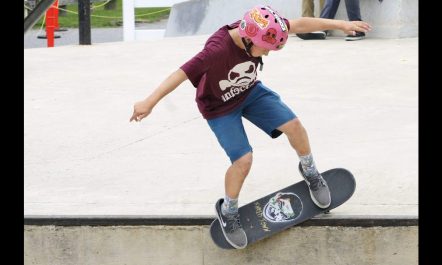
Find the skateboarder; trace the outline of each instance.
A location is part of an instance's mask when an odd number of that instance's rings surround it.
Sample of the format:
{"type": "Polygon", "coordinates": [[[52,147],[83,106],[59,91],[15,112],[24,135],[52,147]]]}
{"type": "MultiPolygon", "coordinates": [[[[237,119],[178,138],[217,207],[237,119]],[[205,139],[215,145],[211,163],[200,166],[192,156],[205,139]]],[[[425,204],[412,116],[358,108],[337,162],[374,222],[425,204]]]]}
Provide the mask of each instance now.
{"type": "Polygon", "coordinates": [[[226,239],[235,248],[243,248],[247,246],[247,238],[241,225],[238,210],[238,198],[244,181],[250,170],[252,163],[252,149],[243,126],[242,117],[246,118],[274,139],[284,133],[300,159],[298,167],[309,188],[311,197],[315,204],[322,208],[327,208],[330,204],[329,188],[316,167],[312,156],[307,133],[299,119],[287,105],[282,102],[281,97],[257,79],[257,69],[263,67],[262,56],[267,56],[269,52],[282,49],[286,43],[289,33],[303,33],[315,31],[336,29],[348,34],[370,31],[370,25],[361,21],[348,21],[313,18],[303,18],[288,20],[282,17],[269,6],[256,6],[244,14],[243,19],[232,24],[223,26],[208,39],[203,49],[168,77],[145,99],[136,103],[130,121],[140,121],[150,114],[155,105],[188,78],[196,89],[196,101],[199,109],[232,163],[225,173],[225,197],[217,201],[215,208],[226,239]]]}

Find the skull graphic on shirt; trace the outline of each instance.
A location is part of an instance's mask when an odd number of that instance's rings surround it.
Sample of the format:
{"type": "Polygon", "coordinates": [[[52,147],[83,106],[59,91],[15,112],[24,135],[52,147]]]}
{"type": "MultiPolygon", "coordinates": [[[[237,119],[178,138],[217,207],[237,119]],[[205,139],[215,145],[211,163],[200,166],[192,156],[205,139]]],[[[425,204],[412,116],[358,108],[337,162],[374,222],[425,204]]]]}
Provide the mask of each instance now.
{"type": "Polygon", "coordinates": [[[248,88],[256,79],[257,74],[256,73],[256,67],[254,63],[250,61],[248,61],[236,65],[230,70],[227,77],[229,79],[219,81],[220,90],[224,91],[229,88],[238,87],[244,88],[248,88]]]}

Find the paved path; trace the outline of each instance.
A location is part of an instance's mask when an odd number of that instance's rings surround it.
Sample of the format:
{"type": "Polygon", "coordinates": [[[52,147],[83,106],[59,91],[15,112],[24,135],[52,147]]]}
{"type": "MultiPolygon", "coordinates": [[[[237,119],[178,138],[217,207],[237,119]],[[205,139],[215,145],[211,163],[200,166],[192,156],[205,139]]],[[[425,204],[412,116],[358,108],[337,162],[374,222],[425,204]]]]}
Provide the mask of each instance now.
{"type": "MultiPolygon", "coordinates": [[[[114,28],[91,28],[91,40],[92,44],[97,43],[112,42],[116,42],[123,41],[123,27],[116,27],[114,28]]],[[[57,47],[67,45],[79,45],[79,32],[78,28],[67,28],[67,31],[54,32],[56,33],[54,34],[60,36],[60,38],[54,38],[54,47],[57,47]]],[[[24,36],[24,48],[36,48],[47,47],[47,40],[38,38],[38,36],[46,36],[44,27],[43,29],[33,29],[28,31],[24,36]]],[[[143,23],[137,24],[136,28],[149,29],[165,29],[167,24],[167,19],[165,19],[160,21],[152,23],[143,23]]]]}
{"type": "MultiPolygon", "coordinates": [[[[24,49],[24,215],[214,215],[213,203],[224,194],[224,173],[229,162],[206,123],[199,113],[194,100],[195,88],[187,81],[159,104],[150,117],[140,123],[128,123],[133,103],[147,96],[165,77],[190,58],[202,48],[208,36],[192,36],[151,41],[98,43],[91,45],[68,45],[49,49],[45,48],[24,49]]],[[[353,172],[357,181],[356,193],[350,201],[335,210],[334,214],[353,215],[367,214],[418,215],[418,39],[370,39],[354,42],[346,42],[341,38],[331,38],[324,41],[304,41],[291,36],[285,48],[264,58],[265,67],[258,77],[281,95],[284,100],[300,117],[308,131],[317,164],[320,170],[343,166],[353,172]]],[[[254,164],[241,194],[240,205],[303,179],[296,170],[298,159],[285,137],[272,140],[249,123],[244,122],[254,151],[254,164]]]]}

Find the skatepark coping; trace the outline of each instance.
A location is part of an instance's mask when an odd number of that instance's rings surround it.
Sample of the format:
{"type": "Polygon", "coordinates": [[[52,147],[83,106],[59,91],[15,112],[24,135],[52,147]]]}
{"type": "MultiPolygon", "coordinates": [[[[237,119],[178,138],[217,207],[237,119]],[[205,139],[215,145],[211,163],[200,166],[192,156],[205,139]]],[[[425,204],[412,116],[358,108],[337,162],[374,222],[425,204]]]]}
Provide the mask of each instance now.
{"type": "MultiPolygon", "coordinates": [[[[43,226],[47,225],[62,226],[151,226],[158,225],[179,226],[210,225],[216,216],[145,216],[141,215],[123,216],[97,216],[91,215],[89,216],[26,216],[24,219],[24,225],[30,225],[43,226]]],[[[417,216],[378,216],[354,215],[336,216],[328,214],[323,214],[299,224],[298,226],[319,226],[370,227],[414,226],[418,226],[418,220],[417,216]]]]}

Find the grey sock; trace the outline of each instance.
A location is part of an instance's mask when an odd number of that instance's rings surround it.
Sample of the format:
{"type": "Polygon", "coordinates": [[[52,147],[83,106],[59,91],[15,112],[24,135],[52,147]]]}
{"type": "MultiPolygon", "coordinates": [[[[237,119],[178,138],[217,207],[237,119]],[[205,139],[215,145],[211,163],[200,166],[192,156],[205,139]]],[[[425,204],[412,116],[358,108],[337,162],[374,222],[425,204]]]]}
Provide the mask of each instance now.
{"type": "Polygon", "coordinates": [[[234,199],[230,198],[226,195],[225,194],[225,198],[221,208],[221,211],[223,215],[233,215],[237,213],[238,213],[238,199],[234,199]]]}
{"type": "Polygon", "coordinates": [[[310,154],[303,156],[299,156],[302,168],[306,176],[312,176],[318,173],[318,171],[314,162],[312,154],[310,152],[310,154]]]}

